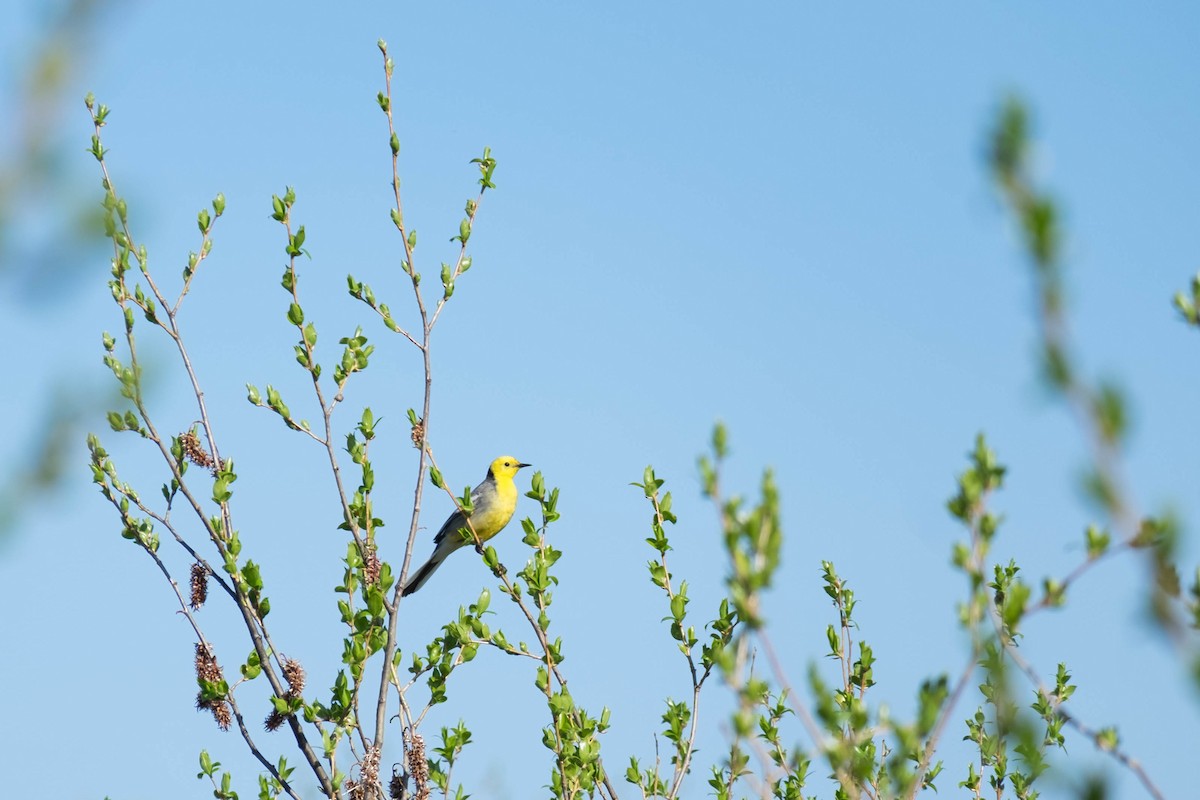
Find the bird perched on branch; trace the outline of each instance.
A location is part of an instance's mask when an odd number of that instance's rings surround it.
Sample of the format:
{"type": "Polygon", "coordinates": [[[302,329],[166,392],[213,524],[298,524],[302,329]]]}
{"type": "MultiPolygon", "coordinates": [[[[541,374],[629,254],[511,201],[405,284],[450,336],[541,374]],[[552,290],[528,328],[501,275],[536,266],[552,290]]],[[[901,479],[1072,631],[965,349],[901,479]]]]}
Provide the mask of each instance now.
{"type": "Polygon", "coordinates": [[[421,588],[446,558],[453,552],[474,540],[459,533],[462,529],[473,530],[480,543],[485,542],[499,533],[513,517],[519,492],[513,480],[519,469],[529,466],[510,456],[501,456],[491,462],[486,477],[471,493],[472,511],[469,518],[459,509],[449,516],[434,538],[435,548],[428,561],[411,576],[403,588],[402,595],[407,596],[421,588]]]}

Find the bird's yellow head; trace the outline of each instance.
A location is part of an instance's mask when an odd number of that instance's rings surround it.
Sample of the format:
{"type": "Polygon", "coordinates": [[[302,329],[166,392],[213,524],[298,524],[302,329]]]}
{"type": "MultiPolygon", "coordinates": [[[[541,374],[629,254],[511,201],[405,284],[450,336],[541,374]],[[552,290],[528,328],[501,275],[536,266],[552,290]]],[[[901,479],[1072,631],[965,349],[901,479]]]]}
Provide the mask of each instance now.
{"type": "Polygon", "coordinates": [[[530,464],[521,463],[512,456],[500,456],[491,462],[489,469],[489,477],[496,479],[506,479],[510,480],[515,477],[519,469],[530,466],[530,464]]]}

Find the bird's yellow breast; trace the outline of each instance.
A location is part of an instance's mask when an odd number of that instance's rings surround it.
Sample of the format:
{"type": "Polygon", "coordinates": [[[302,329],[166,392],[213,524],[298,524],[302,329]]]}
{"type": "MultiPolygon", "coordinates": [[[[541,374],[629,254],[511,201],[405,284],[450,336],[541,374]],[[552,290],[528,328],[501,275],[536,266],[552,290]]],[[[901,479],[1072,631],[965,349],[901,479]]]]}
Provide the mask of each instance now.
{"type": "Polygon", "coordinates": [[[486,540],[494,536],[508,524],[514,513],[518,498],[518,491],[511,477],[497,479],[493,484],[485,489],[474,503],[474,510],[470,518],[471,524],[480,540],[486,540]]]}

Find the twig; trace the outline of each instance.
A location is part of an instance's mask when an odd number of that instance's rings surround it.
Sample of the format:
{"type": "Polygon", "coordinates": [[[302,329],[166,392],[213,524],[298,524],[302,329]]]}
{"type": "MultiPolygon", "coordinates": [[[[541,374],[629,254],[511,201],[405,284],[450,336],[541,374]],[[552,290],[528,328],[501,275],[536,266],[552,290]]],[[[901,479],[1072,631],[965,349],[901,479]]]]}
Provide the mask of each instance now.
{"type": "Polygon", "coordinates": [[[396,648],[400,606],[419,526],[425,476],[427,469],[427,435],[431,409],[432,369],[430,354],[430,337],[432,329],[416,275],[412,249],[404,227],[398,163],[398,141],[391,107],[392,91],[391,87],[392,65],[382,41],[380,47],[384,61],[386,106],[384,106],[392,148],[392,184],[394,200],[394,221],[400,233],[405,255],[405,271],[410,276],[415,300],[422,323],[422,341],[418,344],[409,333],[403,334],[423,353],[424,385],[421,420],[420,452],[414,490],[413,509],[401,568],[391,601],[386,606],[389,617],[375,718],[375,745],[382,748],[387,714],[387,702],[393,669],[391,664],[396,648]]]}
{"type": "MultiPolygon", "coordinates": [[[[301,800],[299,795],[282,776],[274,766],[262,753],[253,740],[231,691],[224,699],[229,702],[233,710],[242,737],[253,755],[294,800],[301,800]]],[[[149,548],[144,548],[158,567],[170,585],[180,606],[180,611],[185,617],[193,629],[201,645],[210,653],[215,652],[204,636],[179,587],[156,552],[149,548]]]]}
{"type": "MultiPolygon", "coordinates": [[[[141,272],[167,318],[165,325],[156,312],[153,320],[175,343],[197,401],[202,425],[216,464],[223,464],[198,379],[178,326],[175,309],[171,308],[153,280],[141,250],[135,247],[135,240],[122,213],[121,225],[125,243],[123,248],[113,237],[114,263],[118,265],[117,275],[124,297],[119,301],[123,309],[131,298],[126,287],[124,273],[118,266],[127,262],[127,254],[135,253],[141,272]]],[[[131,325],[126,324],[126,341],[129,347],[134,385],[129,392],[139,415],[185,496],[221,554],[225,555],[223,542],[204,512],[203,508],[187,487],[178,465],[157,432],[141,397],[140,384],[140,367],[137,362],[136,345],[131,325]]],[[[272,666],[263,623],[241,592],[235,592],[235,600],[268,680],[277,696],[282,696],[286,690],[272,666]]],[[[294,715],[288,720],[298,746],[321,785],[327,797],[333,797],[333,786],[294,715]]],[[[107,193],[115,202],[117,195],[101,150],[97,154],[107,193]]],[[[227,501],[219,504],[224,531],[234,531],[227,501]]],[[[96,143],[100,140],[101,121],[92,110],[96,143]]]]}

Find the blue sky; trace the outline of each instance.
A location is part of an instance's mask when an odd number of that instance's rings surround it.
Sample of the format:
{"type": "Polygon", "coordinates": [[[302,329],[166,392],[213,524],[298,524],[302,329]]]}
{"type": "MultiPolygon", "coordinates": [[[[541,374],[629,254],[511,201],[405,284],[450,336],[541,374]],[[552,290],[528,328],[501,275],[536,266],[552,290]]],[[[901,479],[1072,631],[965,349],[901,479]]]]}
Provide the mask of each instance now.
{"type": "MultiPolygon", "coordinates": [[[[536,465],[563,494],[555,545],[564,551],[554,611],[574,697],[591,710],[614,709],[605,762],[619,775],[631,754],[649,759],[664,697],[687,692],[686,670],[659,619],[668,612],[646,577],[648,510],[629,484],[651,462],[676,494],[675,574],[690,580],[697,618],[719,598],[723,571],[714,515],[700,497],[694,464],[717,417],[732,431],[728,486],[750,495],[764,465],[777,471],[787,535],[783,572],[767,603],[777,642],[797,679],[821,654],[831,611],[819,583],[820,560],[830,559],[858,591],[861,632],[877,652],[877,699],[907,716],[919,679],[959,668],[964,655],[952,608],[965,589],[947,561],[959,532],[943,508],[977,431],[985,431],[1011,475],[995,506],[1007,516],[998,551],[1027,565],[1031,579],[1064,574],[1083,557],[1082,529],[1098,516],[1077,491],[1086,449],[1069,416],[1036,382],[1030,277],[983,168],[984,131],[1005,94],[1019,92],[1036,115],[1038,176],[1064,204],[1071,317],[1083,367],[1131,388],[1130,481],[1142,510],[1176,509],[1191,532],[1198,518],[1197,334],[1176,321],[1169,299],[1200,267],[1200,173],[1194,147],[1200,139],[1200,11],[1188,4],[1067,6],[934,3],[846,8],[782,2],[742,9],[706,4],[253,4],[214,2],[201,7],[123,2],[103,15],[74,88],[111,106],[110,168],[158,273],[173,277],[198,243],[194,213],[223,191],[229,206],[182,318],[223,444],[240,467],[234,509],[248,552],[265,565],[276,637],[309,667],[312,688],[331,684],[339,634],[332,592],[344,548],[331,483],[319,451],[243,400],[245,382],[279,386],[296,415],[313,416],[284,316],[282,231],[268,218],[271,194],[294,185],[312,259],[301,263],[301,292],[331,360],[336,340],[361,324],[378,347],[375,363],[348,395],[342,429],[365,404],[385,419],[376,453],[379,509],[400,536],[415,463],[403,411],[419,402],[419,361],[344,292],[346,272],[368,281],[408,321],[412,316],[389,212],[386,124],[373,99],[383,84],[377,38],[391,43],[406,219],[419,231],[418,264],[433,283],[476,177],[468,161],[489,145],[500,164],[470,244],[474,260],[436,331],[432,445],[453,486],[477,483],[491,457],[506,451],[536,465]]],[[[248,796],[256,774],[235,738],[192,710],[191,636],[153,564],[119,538],[115,519],[88,483],[82,440],[67,484],[2,546],[0,564],[9,712],[0,747],[21,769],[15,785],[64,797],[211,797],[193,777],[201,746],[231,768],[248,796]]],[[[1142,612],[1139,562],[1104,563],[1080,583],[1067,610],[1030,620],[1026,650],[1047,675],[1064,659],[1080,683],[1073,708],[1090,725],[1119,724],[1125,744],[1170,796],[1186,796],[1200,723],[1195,693],[1142,612]]],[[[7,463],[17,460],[49,388],[64,380],[89,394],[107,391],[99,331],[118,329],[103,250],[87,253],[69,279],[31,294],[5,281],[0,327],[22,390],[0,393],[0,409],[19,433],[0,444],[7,463]]],[[[466,718],[476,737],[456,775],[476,797],[523,798],[540,791],[550,767],[538,733],[545,719],[526,666],[485,653],[456,678],[427,730],[466,718]]],[[[489,580],[476,558],[461,554],[406,606],[402,646],[420,646],[489,580]]],[[[74,96],[55,133],[80,196],[100,197],[86,114],[74,96]]],[[[165,343],[144,341],[159,370],[154,406],[165,430],[185,429],[196,415],[165,343]]],[[[4,98],[41,12],[28,2],[3,11],[4,98]]],[[[125,477],[154,494],[163,470],[136,441],[105,433],[125,477]]],[[[216,603],[203,616],[230,672],[248,647],[216,603]]],[[[713,685],[698,764],[719,759],[727,701],[713,685]]],[[[1112,775],[1124,796],[1138,796],[1130,777],[1076,738],[1070,754],[1112,775]]],[[[943,796],[966,774],[956,726],[948,733],[943,796]]],[[[515,527],[497,542],[510,566],[524,560],[515,527]]],[[[519,618],[497,598],[494,623],[518,638],[519,618]]],[[[434,531],[451,506],[435,496],[422,523],[434,531]]],[[[1189,576],[1200,550],[1186,542],[1182,567],[1189,576]]],[[[1069,789],[1047,778],[1046,797],[1069,789]]]]}

